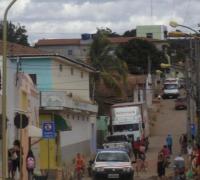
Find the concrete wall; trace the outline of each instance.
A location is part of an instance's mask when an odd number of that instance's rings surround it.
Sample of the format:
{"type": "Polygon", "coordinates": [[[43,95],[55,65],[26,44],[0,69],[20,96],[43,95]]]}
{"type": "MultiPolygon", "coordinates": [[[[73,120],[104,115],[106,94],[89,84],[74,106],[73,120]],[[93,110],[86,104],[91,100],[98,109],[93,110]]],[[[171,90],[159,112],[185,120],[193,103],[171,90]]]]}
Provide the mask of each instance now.
{"type": "Polygon", "coordinates": [[[91,141],[87,140],[85,141],[84,141],[77,143],[62,147],[61,150],[62,154],[61,152],[62,158],[62,162],[68,164],[72,163],[73,158],[75,158],[77,152],[78,154],[78,152],[84,155],[85,156],[91,155],[90,154],[90,142],[91,141]]]}
{"type": "Polygon", "coordinates": [[[85,70],[74,66],[63,62],[61,61],[54,61],[52,64],[53,68],[52,69],[52,84],[53,82],[52,88],[57,89],[63,90],[67,92],[67,93],[71,93],[76,96],[78,96],[85,100],[89,100],[89,72],[85,71],[85,70]],[[62,66],[62,70],[60,69],[61,67],[59,66],[62,66]],[[73,70],[73,74],[72,72],[73,70]]]}
{"type": "Polygon", "coordinates": [[[56,53],[61,55],[72,59],[86,61],[87,58],[89,53],[89,48],[90,46],[86,44],[81,44],[83,45],[76,44],[78,45],[66,45],[60,46],[62,45],[54,46],[43,46],[39,47],[39,49],[49,52],[51,52],[56,53]],[[69,51],[73,52],[71,53],[73,54],[69,54],[69,51]]]}
{"type": "Polygon", "coordinates": [[[82,142],[87,141],[90,139],[91,135],[91,130],[90,132],[91,126],[90,121],[86,120],[86,116],[84,116],[77,114],[70,114],[68,120],[68,122],[69,120],[72,127],[72,130],[70,131],[66,131],[60,132],[61,140],[61,147],[63,147],[78,143],[82,142]],[[66,137],[70,137],[71,138],[66,138],[66,137]],[[83,117],[85,118],[83,121],[83,117]],[[74,119],[71,118],[75,117],[74,118],[74,119]],[[79,121],[78,119],[79,116],[79,121]]]}
{"type": "Polygon", "coordinates": [[[146,37],[147,33],[152,33],[153,35],[153,37],[151,38],[156,39],[162,40],[167,39],[164,36],[164,31],[166,31],[167,30],[165,26],[161,25],[146,25],[142,26],[137,26],[136,29],[136,36],[139,37],[146,37]]]}

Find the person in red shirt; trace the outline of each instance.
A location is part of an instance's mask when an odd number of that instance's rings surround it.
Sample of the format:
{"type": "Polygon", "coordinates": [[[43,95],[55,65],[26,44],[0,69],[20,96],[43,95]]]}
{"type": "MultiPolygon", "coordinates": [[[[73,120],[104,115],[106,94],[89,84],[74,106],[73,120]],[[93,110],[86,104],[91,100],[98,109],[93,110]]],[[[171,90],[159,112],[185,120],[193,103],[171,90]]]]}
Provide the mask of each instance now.
{"type": "Polygon", "coordinates": [[[77,153],[75,160],[75,168],[77,172],[81,172],[80,171],[84,172],[85,163],[83,159],[80,154],[81,153],[77,153]]]}
{"type": "Polygon", "coordinates": [[[167,146],[165,145],[164,145],[161,151],[166,159],[169,158],[170,154],[170,152],[167,146]]]}
{"type": "Polygon", "coordinates": [[[133,151],[135,158],[135,160],[137,160],[140,150],[141,142],[139,138],[137,138],[137,140],[133,142],[133,151]]]}

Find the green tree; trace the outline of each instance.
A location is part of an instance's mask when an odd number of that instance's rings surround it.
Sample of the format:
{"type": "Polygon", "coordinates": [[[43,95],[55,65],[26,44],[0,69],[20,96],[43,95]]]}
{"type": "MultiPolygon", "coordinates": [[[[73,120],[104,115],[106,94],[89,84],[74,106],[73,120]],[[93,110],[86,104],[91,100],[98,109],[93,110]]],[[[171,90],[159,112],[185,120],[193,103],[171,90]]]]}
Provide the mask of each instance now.
{"type": "Polygon", "coordinates": [[[125,32],[124,32],[123,36],[126,37],[136,37],[136,29],[131,29],[133,30],[129,30],[125,32]]]}
{"type": "MultiPolygon", "coordinates": [[[[19,24],[16,25],[11,22],[8,22],[7,25],[8,29],[7,27],[7,38],[9,42],[11,42],[19,44],[26,46],[29,46],[28,39],[27,30],[26,31],[25,26],[22,26],[19,24]]],[[[2,41],[3,35],[3,21],[0,21],[0,38],[2,41]]]]}
{"type": "Polygon", "coordinates": [[[93,42],[91,46],[90,52],[91,64],[97,69],[99,73],[95,76],[95,83],[97,84],[103,81],[106,86],[112,89],[115,89],[120,95],[121,93],[121,88],[119,82],[125,82],[126,80],[127,71],[127,67],[126,63],[117,57],[115,53],[115,47],[112,46],[108,39],[109,35],[113,33],[112,32],[104,29],[98,29],[93,42]]]}
{"type": "Polygon", "coordinates": [[[130,73],[135,74],[142,74],[147,73],[148,69],[148,58],[150,58],[151,62],[151,68],[152,72],[153,72],[158,69],[160,69],[160,65],[161,63],[165,63],[168,61],[167,60],[163,52],[158,50],[155,46],[154,44],[149,41],[140,39],[133,39],[128,42],[128,43],[120,45],[118,48],[117,52],[117,56],[121,59],[122,59],[127,63],[128,67],[130,73]]]}

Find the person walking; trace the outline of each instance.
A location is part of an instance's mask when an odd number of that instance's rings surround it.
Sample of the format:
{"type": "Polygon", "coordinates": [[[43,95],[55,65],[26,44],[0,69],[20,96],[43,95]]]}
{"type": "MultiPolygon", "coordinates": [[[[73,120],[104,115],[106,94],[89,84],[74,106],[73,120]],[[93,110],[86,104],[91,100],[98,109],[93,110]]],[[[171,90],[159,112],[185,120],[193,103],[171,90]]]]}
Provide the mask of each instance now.
{"type": "Polygon", "coordinates": [[[158,155],[157,168],[157,173],[159,178],[162,179],[165,175],[165,170],[166,166],[165,165],[165,160],[164,155],[161,151],[158,155]]]}
{"type": "Polygon", "coordinates": [[[77,153],[75,160],[75,170],[76,176],[78,180],[82,179],[83,174],[84,172],[85,164],[84,160],[81,155],[80,153],[77,153]]]}
{"type": "Polygon", "coordinates": [[[141,144],[141,142],[139,138],[137,138],[137,140],[133,142],[133,143],[132,147],[133,146],[132,150],[133,149],[134,156],[135,158],[135,162],[137,160],[139,155],[141,144]]]}
{"type": "Polygon", "coordinates": [[[168,148],[170,152],[171,155],[172,153],[173,140],[172,137],[169,133],[166,139],[166,143],[168,148]]]}
{"type": "Polygon", "coordinates": [[[29,150],[29,151],[26,158],[26,166],[28,173],[28,180],[32,180],[34,172],[35,166],[35,158],[33,153],[32,150],[29,150]]]}
{"type": "Polygon", "coordinates": [[[179,141],[181,148],[181,152],[182,154],[186,154],[187,152],[187,135],[186,134],[182,134],[180,137],[179,141]]]}
{"type": "Polygon", "coordinates": [[[20,161],[21,157],[20,159],[20,154],[24,154],[22,153],[24,152],[20,153],[20,149],[21,147],[20,142],[19,140],[15,140],[13,144],[13,148],[11,153],[12,155],[12,177],[14,180],[15,176],[17,170],[18,168],[18,172],[20,172],[21,164],[20,166],[20,161]]]}

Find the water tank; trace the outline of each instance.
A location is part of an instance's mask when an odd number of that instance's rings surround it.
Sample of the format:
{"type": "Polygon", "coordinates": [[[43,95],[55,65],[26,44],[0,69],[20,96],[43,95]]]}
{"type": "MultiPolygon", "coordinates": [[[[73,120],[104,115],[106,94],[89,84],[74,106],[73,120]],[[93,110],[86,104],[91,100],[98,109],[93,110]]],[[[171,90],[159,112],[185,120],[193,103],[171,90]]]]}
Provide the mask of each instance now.
{"type": "Polygon", "coordinates": [[[87,40],[91,39],[91,34],[87,33],[85,33],[81,35],[81,39],[83,40],[87,40]]]}

